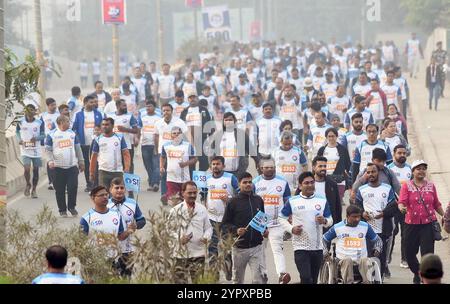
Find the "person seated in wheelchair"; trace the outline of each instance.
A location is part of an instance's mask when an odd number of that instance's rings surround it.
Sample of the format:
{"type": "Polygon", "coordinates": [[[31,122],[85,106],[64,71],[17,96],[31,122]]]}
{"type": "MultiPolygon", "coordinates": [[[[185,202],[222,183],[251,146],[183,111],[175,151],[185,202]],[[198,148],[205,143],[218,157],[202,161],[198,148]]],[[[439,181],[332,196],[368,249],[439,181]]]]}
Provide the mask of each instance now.
{"type": "Polygon", "coordinates": [[[355,205],[350,205],[346,211],[346,219],[341,222],[336,224],[327,232],[323,235],[324,253],[324,259],[328,261],[331,257],[330,249],[332,241],[336,238],[336,264],[340,270],[342,279],[344,284],[351,284],[355,281],[354,268],[355,264],[358,268],[363,284],[370,283],[371,278],[368,277],[369,271],[374,262],[368,255],[366,241],[372,243],[374,251],[373,254],[377,258],[382,250],[382,242],[379,236],[376,234],[368,223],[361,221],[362,209],[355,205]]]}

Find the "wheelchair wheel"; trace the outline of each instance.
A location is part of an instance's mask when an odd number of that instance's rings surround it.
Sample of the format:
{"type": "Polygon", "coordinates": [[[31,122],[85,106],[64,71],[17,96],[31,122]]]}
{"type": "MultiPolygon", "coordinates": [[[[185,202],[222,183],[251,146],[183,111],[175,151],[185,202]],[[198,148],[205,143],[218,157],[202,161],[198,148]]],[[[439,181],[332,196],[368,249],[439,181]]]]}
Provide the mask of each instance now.
{"type": "Polygon", "coordinates": [[[319,284],[336,284],[336,279],[335,275],[336,267],[334,261],[325,261],[322,266],[320,271],[319,278],[319,284]]]}
{"type": "Polygon", "coordinates": [[[383,284],[382,280],[381,269],[380,264],[381,266],[381,264],[378,258],[373,257],[369,259],[372,261],[370,262],[372,262],[369,268],[369,269],[367,276],[368,281],[369,279],[370,284],[383,284]]]}

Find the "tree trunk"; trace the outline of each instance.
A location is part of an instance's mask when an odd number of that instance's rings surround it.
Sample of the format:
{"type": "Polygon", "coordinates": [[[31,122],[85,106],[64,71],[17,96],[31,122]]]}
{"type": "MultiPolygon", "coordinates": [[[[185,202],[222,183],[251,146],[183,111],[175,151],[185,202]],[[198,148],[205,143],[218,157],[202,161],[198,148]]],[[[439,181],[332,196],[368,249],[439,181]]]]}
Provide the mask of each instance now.
{"type": "Polygon", "coordinates": [[[4,44],[4,0],[0,0],[0,250],[6,249],[6,224],[5,220],[6,202],[6,144],[5,127],[6,113],[5,90],[4,44]]]}

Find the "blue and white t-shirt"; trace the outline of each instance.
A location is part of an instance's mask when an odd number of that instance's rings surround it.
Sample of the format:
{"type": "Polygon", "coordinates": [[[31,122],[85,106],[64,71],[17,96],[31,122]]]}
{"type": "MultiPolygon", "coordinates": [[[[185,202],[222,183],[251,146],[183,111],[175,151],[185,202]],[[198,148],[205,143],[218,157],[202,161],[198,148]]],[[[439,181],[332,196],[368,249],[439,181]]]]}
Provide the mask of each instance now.
{"type": "Polygon", "coordinates": [[[336,247],[336,257],[341,260],[348,258],[350,258],[354,261],[358,261],[362,258],[366,258],[368,255],[367,251],[366,238],[373,243],[377,238],[377,234],[373,230],[370,225],[365,222],[361,221],[359,223],[356,227],[347,226],[346,221],[345,220],[333,226],[323,237],[324,241],[330,242],[337,238],[336,247]]]}
{"type": "Polygon", "coordinates": [[[312,251],[323,250],[322,238],[324,225],[319,225],[316,221],[316,216],[322,216],[326,218],[327,223],[324,227],[329,227],[332,225],[333,221],[330,208],[326,198],[319,195],[313,195],[310,197],[306,197],[301,194],[299,196],[291,197],[281,211],[280,216],[283,220],[281,220],[283,227],[286,231],[292,231],[292,228],[296,226],[302,226],[303,230],[300,235],[293,235],[292,241],[294,250],[305,250],[312,251]],[[287,220],[292,214],[292,226],[287,220]]]}
{"type": "Polygon", "coordinates": [[[390,149],[388,145],[379,139],[374,145],[369,144],[367,140],[364,140],[360,145],[355,151],[355,156],[353,160],[353,163],[358,164],[360,164],[360,172],[366,169],[368,162],[369,164],[372,160],[372,154],[374,149],[378,148],[382,149],[386,152],[387,156],[387,161],[388,163],[392,161],[392,157],[390,149]]]}
{"type": "Polygon", "coordinates": [[[376,233],[382,233],[383,218],[377,219],[373,218],[381,213],[386,207],[390,202],[394,201],[395,197],[393,189],[390,185],[383,183],[376,187],[373,187],[369,184],[362,186],[357,190],[356,197],[356,202],[365,212],[369,213],[373,219],[369,220],[368,222],[372,228],[376,233]]]}
{"type": "Polygon", "coordinates": [[[85,283],[80,277],[65,273],[45,273],[35,278],[32,282],[32,284],[85,284],[85,283]]]}
{"type": "MultiPolygon", "coordinates": [[[[130,223],[134,221],[138,221],[144,218],[144,217],[136,201],[130,198],[126,198],[125,202],[117,205],[110,199],[107,206],[110,210],[115,211],[120,213],[122,217],[124,229],[126,229],[130,223]]],[[[120,242],[122,253],[129,253],[134,251],[134,246],[132,246],[130,236],[128,238],[120,242]]]]}
{"type": "Polygon", "coordinates": [[[268,227],[273,227],[281,225],[278,220],[280,210],[284,207],[285,202],[288,200],[291,195],[289,185],[286,180],[282,177],[277,175],[272,180],[268,180],[261,176],[256,177],[253,181],[254,188],[255,190],[255,194],[259,196],[263,199],[264,203],[264,208],[266,215],[268,215],[271,220],[268,225],[268,227]]]}

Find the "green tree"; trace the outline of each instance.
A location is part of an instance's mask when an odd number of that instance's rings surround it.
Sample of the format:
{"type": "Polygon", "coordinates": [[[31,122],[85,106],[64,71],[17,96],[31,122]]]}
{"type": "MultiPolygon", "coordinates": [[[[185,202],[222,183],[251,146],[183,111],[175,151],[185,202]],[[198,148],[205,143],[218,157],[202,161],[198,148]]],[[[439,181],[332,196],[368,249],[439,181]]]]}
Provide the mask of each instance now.
{"type": "Polygon", "coordinates": [[[407,14],[405,19],[406,23],[419,27],[426,31],[431,31],[438,27],[450,27],[450,0],[401,0],[401,7],[407,11],[407,14]]]}
{"type": "Polygon", "coordinates": [[[36,92],[38,87],[38,81],[40,72],[40,68],[34,57],[30,56],[30,55],[26,57],[24,62],[19,63],[16,55],[10,49],[5,49],[5,91],[6,111],[6,115],[10,117],[15,115],[13,122],[17,120],[17,118],[21,116],[21,112],[15,112],[15,105],[18,104],[24,106],[24,100],[29,93],[36,92]]]}

